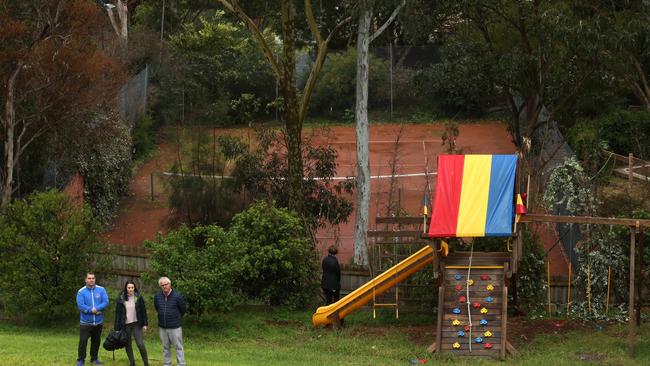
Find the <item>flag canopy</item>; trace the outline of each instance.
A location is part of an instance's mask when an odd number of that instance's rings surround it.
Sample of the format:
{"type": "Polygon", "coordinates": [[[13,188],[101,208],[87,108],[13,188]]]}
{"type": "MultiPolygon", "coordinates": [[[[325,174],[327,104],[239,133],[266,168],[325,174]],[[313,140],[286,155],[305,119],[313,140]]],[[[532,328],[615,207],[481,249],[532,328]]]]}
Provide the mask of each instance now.
{"type": "Polygon", "coordinates": [[[472,237],[495,236],[511,236],[514,212],[513,200],[514,196],[514,182],[517,160],[517,155],[439,155],[438,160],[438,170],[436,188],[429,231],[429,237],[472,237]]]}

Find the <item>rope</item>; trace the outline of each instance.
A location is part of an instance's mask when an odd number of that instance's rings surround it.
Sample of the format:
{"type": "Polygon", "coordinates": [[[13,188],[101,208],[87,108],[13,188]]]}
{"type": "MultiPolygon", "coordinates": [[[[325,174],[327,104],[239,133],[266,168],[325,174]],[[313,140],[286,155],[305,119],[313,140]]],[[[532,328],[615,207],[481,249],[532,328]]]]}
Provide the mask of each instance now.
{"type": "Polygon", "coordinates": [[[473,328],[471,313],[471,301],[469,293],[470,293],[469,289],[470,285],[469,284],[471,272],[472,263],[473,259],[473,248],[474,240],[472,242],[470,253],[468,270],[467,274],[466,287],[467,309],[468,313],[469,337],[468,339],[469,351],[471,354],[472,350],[472,326],[473,328]]]}

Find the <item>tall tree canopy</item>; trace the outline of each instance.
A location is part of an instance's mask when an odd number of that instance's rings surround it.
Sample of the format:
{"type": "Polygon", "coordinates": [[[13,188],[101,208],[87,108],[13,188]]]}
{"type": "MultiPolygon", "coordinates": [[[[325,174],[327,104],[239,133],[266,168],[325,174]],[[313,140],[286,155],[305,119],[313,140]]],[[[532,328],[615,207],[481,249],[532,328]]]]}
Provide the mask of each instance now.
{"type": "Polygon", "coordinates": [[[16,189],[14,172],[20,162],[21,157],[38,137],[58,128],[71,128],[77,116],[99,104],[113,102],[117,90],[124,78],[123,68],[117,63],[99,52],[94,39],[103,26],[103,15],[94,3],[81,0],[8,0],[0,3],[0,77],[1,82],[0,99],[2,111],[0,115],[0,143],[3,152],[0,179],[1,209],[6,207],[16,189]]]}

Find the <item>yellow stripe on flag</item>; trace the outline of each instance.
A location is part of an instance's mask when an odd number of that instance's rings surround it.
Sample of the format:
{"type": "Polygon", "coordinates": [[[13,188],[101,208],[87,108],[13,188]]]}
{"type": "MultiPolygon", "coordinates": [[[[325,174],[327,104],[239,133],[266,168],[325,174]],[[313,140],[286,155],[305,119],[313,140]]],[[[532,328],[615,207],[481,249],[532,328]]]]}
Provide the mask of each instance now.
{"type": "Polygon", "coordinates": [[[456,236],[461,237],[468,237],[485,236],[485,231],[486,220],[490,183],[490,179],[492,160],[492,155],[466,155],[464,162],[462,186],[456,236]]]}

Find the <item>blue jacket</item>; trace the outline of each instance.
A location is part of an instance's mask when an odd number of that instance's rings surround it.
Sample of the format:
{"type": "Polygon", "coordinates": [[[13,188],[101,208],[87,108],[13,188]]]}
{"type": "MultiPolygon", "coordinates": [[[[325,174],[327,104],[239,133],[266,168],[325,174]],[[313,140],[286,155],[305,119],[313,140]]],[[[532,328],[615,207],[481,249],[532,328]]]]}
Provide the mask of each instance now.
{"type": "Polygon", "coordinates": [[[80,324],[88,324],[95,325],[102,324],[104,320],[103,310],[108,307],[109,303],[108,295],[103,287],[96,285],[92,289],[85,286],[78,290],[76,301],[80,314],[80,324]],[[98,312],[97,314],[92,314],[92,308],[95,307],[98,312]]]}
{"type": "Polygon", "coordinates": [[[155,308],[158,313],[158,324],[160,328],[169,329],[173,329],[181,327],[181,319],[187,309],[187,304],[181,293],[173,289],[169,295],[170,296],[165,296],[161,290],[154,297],[154,304],[155,308]]]}

